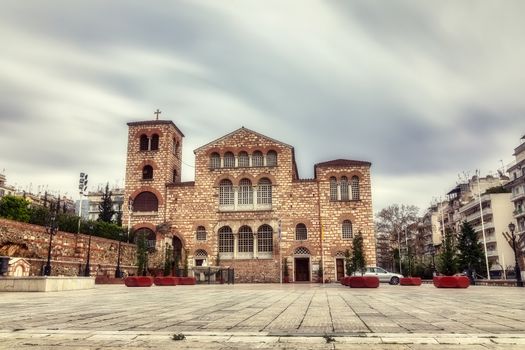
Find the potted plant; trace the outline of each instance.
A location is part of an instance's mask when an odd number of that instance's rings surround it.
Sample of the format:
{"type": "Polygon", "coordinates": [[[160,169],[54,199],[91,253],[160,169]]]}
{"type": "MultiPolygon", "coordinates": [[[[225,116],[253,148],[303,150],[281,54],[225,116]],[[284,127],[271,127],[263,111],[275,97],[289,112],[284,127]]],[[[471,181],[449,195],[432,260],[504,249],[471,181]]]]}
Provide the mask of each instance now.
{"type": "Polygon", "coordinates": [[[284,283],[288,283],[290,282],[289,277],[289,273],[288,262],[287,258],[284,258],[283,267],[283,281],[284,283]]]}

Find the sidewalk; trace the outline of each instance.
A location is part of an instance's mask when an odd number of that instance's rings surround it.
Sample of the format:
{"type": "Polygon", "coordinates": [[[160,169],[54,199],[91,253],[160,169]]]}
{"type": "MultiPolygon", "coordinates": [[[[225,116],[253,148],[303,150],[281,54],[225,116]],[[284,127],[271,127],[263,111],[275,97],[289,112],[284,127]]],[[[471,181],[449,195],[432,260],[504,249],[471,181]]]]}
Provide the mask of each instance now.
{"type": "Polygon", "coordinates": [[[352,289],[338,285],[294,284],[284,285],[256,285],[208,285],[142,288],[129,288],[119,285],[98,286],[91,290],[49,293],[0,293],[0,349],[72,349],[227,348],[346,349],[361,348],[365,345],[370,349],[429,349],[433,348],[492,349],[525,349],[525,288],[471,286],[467,289],[437,289],[430,285],[407,287],[382,285],[377,289],[352,289]],[[172,340],[175,334],[181,334],[184,340],[172,340]]]}

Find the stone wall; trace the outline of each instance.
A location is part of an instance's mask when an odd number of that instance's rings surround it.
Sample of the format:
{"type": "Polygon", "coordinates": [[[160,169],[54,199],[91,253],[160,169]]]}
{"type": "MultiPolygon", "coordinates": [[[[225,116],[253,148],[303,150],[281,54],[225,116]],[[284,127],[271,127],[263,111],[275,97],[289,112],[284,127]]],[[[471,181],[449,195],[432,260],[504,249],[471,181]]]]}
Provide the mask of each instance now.
{"type": "MultiPolygon", "coordinates": [[[[31,264],[29,275],[41,275],[42,267],[46,264],[50,237],[45,227],[0,218],[0,252],[14,258],[23,258],[31,264]]],[[[82,234],[75,234],[59,231],[52,237],[51,261],[52,275],[59,275],[72,276],[82,274],[86,264],[89,236],[82,234]]],[[[91,275],[102,274],[114,275],[117,261],[118,241],[92,236],[91,240],[90,259],[91,275]]],[[[136,253],[135,244],[121,243],[121,269],[127,273],[136,273],[135,263],[136,259],[136,253]]]]}

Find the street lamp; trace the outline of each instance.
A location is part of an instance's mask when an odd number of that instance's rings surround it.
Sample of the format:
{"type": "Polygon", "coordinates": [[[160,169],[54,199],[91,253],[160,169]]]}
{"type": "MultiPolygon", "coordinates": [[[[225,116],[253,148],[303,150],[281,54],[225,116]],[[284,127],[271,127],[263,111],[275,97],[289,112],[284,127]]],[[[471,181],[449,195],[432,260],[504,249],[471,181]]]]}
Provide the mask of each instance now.
{"type": "Polygon", "coordinates": [[[515,230],[515,224],[511,222],[508,226],[509,229],[511,233],[511,238],[513,243],[513,247],[515,258],[515,265],[516,285],[518,287],[522,287],[524,286],[523,282],[521,278],[521,272],[518,261],[518,256],[516,246],[516,236],[514,232],[515,230]]]}
{"type": "Polygon", "coordinates": [[[50,218],[50,222],[48,227],[46,229],[49,234],[49,242],[48,247],[47,262],[45,266],[44,267],[43,275],[46,276],[50,276],[51,274],[51,257],[52,239],[57,230],[56,219],[55,213],[52,213],[50,218]]]}
{"type": "Polygon", "coordinates": [[[122,232],[119,232],[118,253],[117,251],[117,264],[115,272],[115,278],[120,278],[122,274],[121,275],[120,264],[121,248],[121,244],[122,236],[123,236],[122,232]]]}
{"type": "Polygon", "coordinates": [[[90,275],[90,256],[91,238],[93,229],[93,225],[91,223],[89,226],[89,233],[88,248],[86,264],[84,272],[84,276],[87,277],[91,276],[90,275]]]}

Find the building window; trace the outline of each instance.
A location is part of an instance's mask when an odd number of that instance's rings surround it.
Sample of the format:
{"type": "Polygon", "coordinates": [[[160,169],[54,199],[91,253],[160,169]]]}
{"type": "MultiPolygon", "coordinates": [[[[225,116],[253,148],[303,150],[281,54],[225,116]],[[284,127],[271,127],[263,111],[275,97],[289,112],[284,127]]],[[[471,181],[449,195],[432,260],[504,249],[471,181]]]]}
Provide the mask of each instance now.
{"type": "Polygon", "coordinates": [[[157,134],[153,134],[151,138],[151,142],[150,149],[153,150],[158,150],[159,146],[159,135],[157,134]]]}
{"type": "Polygon", "coordinates": [[[266,178],[264,178],[259,181],[258,185],[257,194],[257,204],[271,204],[272,202],[272,185],[270,180],[266,178]]]}
{"type": "Polygon", "coordinates": [[[228,152],[224,154],[224,167],[227,168],[233,168],[235,165],[235,157],[232,152],[228,152]]]}
{"type": "Polygon", "coordinates": [[[341,177],[340,186],[341,200],[343,201],[347,201],[350,199],[349,196],[348,178],[346,176],[342,176],[344,177],[341,177]]]}
{"type": "Polygon", "coordinates": [[[173,154],[176,155],[178,154],[179,144],[177,140],[175,139],[173,139],[173,154]]]}
{"type": "Polygon", "coordinates": [[[337,201],[337,180],[335,177],[331,177],[330,180],[330,200],[333,201],[337,201]]]}
{"type": "Polygon", "coordinates": [[[277,164],[277,154],[276,152],[272,150],[267,153],[267,159],[266,157],[267,162],[267,166],[276,166],[277,164]]]}
{"type": "Polygon", "coordinates": [[[252,166],[257,167],[263,166],[264,164],[264,158],[262,152],[258,151],[255,151],[252,155],[252,166]]]}
{"type": "Polygon", "coordinates": [[[299,247],[295,249],[294,255],[310,255],[310,251],[307,248],[303,247],[299,247]]]}
{"type": "Polygon", "coordinates": [[[238,202],[240,205],[244,205],[253,204],[253,191],[251,181],[248,179],[242,179],[239,183],[239,189],[238,202]]]}
{"type": "Polygon", "coordinates": [[[342,239],[352,239],[353,236],[352,231],[352,224],[350,220],[344,220],[342,224],[342,239]]]}
{"type": "Polygon", "coordinates": [[[238,158],[238,166],[241,167],[249,167],[249,157],[247,152],[242,151],[242,152],[239,153],[238,158]]]}
{"type": "Polygon", "coordinates": [[[352,196],[352,200],[359,200],[360,198],[359,182],[359,178],[357,176],[353,176],[351,180],[351,186],[352,196]]]}
{"type": "Polygon", "coordinates": [[[133,212],[145,212],[158,211],[158,200],[155,194],[151,192],[142,192],[136,196],[133,201],[133,212]]]}
{"type": "Polygon", "coordinates": [[[225,179],[220,182],[219,187],[219,204],[222,205],[233,205],[234,203],[234,193],[233,186],[231,181],[227,179],[225,179]]]}
{"type": "Polygon", "coordinates": [[[147,136],[147,135],[144,134],[140,136],[140,149],[141,151],[145,151],[149,149],[149,140],[147,136]]]}
{"type": "Polygon", "coordinates": [[[210,157],[210,168],[215,169],[220,168],[221,158],[220,160],[220,155],[217,153],[212,153],[210,157]]]}
{"type": "Polygon", "coordinates": [[[153,170],[152,166],[148,165],[147,165],[143,167],[142,174],[142,179],[144,180],[148,180],[153,179],[153,170]]]}
{"type": "Polygon", "coordinates": [[[173,169],[172,176],[172,181],[173,183],[177,182],[178,175],[177,170],[178,169],[173,169]]]}
{"type": "Polygon", "coordinates": [[[271,226],[267,225],[263,225],[259,227],[257,235],[257,242],[258,252],[264,252],[268,253],[273,251],[273,230],[271,226]]]}
{"type": "Polygon", "coordinates": [[[242,226],[239,230],[239,234],[238,249],[239,253],[248,253],[253,252],[253,234],[251,228],[247,226],[242,226]]]}
{"type": "Polygon", "coordinates": [[[207,234],[205,228],[203,226],[199,226],[197,229],[196,234],[196,240],[203,241],[205,241],[207,238],[207,234]]]}
{"type": "Polygon", "coordinates": [[[225,226],[220,228],[218,232],[219,234],[219,252],[222,253],[233,253],[234,249],[234,239],[232,231],[230,227],[229,226],[225,226]]]}
{"type": "Polygon", "coordinates": [[[201,249],[199,249],[195,251],[194,256],[195,262],[195,266],[205,266],[205,261],[207,260],[208,254],[205,250],[201,249]]]}
{"type": "Polygon", "coordinates": [[[307,229],[305,224],[301,223],[300,223],[296,225],[295,239],[298,240],[307,240],[307,229]]]}

